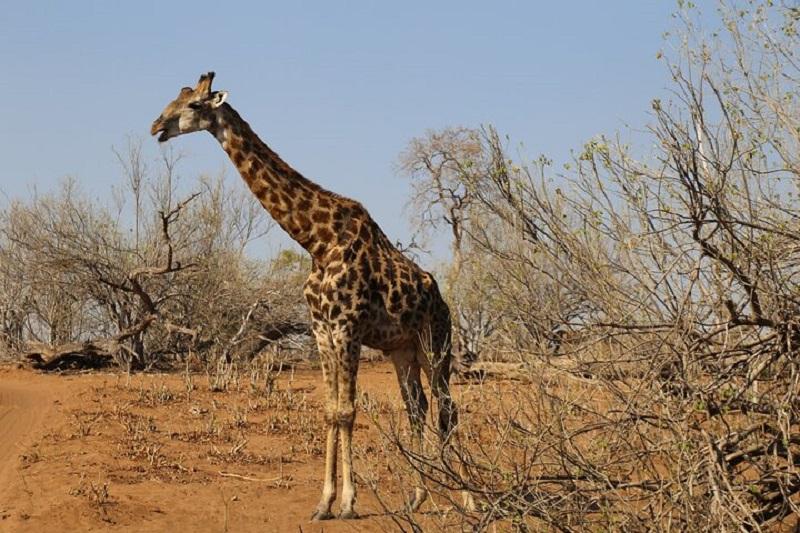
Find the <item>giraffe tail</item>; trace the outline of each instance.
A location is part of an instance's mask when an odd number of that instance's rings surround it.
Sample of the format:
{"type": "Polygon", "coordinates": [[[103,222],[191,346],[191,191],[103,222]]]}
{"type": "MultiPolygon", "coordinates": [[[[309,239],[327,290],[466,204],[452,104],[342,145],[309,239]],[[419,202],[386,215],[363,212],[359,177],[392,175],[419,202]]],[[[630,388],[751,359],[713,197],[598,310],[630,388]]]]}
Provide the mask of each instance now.
{"type": "Polygon", "coordinates": [[[433,381],[434,393],[438,400],[439,411],[438,416],[438,427],[440,439],[444,441],[448,439],[458,424],[458,412],[457,407],[451,396],[450,385],[450,379],[452,371],[451,365],[452,355],[449,349],[434,370],[433,381]]]}

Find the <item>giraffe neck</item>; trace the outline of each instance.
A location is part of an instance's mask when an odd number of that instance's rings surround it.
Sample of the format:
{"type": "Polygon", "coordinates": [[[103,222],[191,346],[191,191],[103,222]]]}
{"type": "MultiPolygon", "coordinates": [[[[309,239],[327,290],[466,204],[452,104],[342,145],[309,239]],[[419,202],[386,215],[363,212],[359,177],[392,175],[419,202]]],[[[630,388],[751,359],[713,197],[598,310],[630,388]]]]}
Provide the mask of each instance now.
{"type": "Polygon", "coordinates": [[[321,221],[330,221],[330,211],[336,196],[304,177],[285,162],[260,139],[251,128],[231,106],[224,104],[218,110],[216,123],[210,130],[220,143],[252,192],[277,223],[317,261],[321,261],[326,255],[331,245],[330,231],[322,228],[321,221]]]}

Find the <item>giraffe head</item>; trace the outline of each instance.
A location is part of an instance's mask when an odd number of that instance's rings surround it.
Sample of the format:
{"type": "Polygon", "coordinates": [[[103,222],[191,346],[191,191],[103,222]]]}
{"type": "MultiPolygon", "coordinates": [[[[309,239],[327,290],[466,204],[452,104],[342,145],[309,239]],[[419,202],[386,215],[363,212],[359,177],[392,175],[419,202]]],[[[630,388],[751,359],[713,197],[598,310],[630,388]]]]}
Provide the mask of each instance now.
{"type": "Polygon", "coordinates": [[[225,101],[228,93],[224,91],[212,91],[211,86],[214,76],[214,72],[209,72],[201,76],[195,88],[186,87],[182,88],[177,98],[168,104],[160,115],[153,123],[151,127],[151,136],[160,133],[157,141],[162,142],[182,134],[209,129],[215,122],[215,115],[218,109],[225,101]]]}

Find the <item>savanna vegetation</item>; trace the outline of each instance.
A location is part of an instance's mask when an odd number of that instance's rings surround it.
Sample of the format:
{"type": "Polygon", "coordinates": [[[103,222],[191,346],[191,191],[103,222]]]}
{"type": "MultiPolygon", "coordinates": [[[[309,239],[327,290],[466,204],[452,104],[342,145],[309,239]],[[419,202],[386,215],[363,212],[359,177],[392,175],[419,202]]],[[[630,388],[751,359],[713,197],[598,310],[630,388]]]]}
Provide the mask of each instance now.
{"type": "MultiPolygon", "coordinates": [[[[461,413],[457,432],[443,443],[432,439],[421,453],[412,446],[401,414],[364,395],[359,408],[381,433],[381,454],[365,454],[359,480],[384,502],[383,480],[371,473],[390,456],[399,459],[390,474],[407,487],[421,476],[435,495],[433,504],[448,511],[424,516],[425,528],[484,530],[497,525],[518,530],[697,531],[764,530],[795,527],[800,516],[800,128],[799,8],[768,0],[721,4],[714,14],[714,31],[699,28],[712,15],[680,2],[675,27],[659,57],[670,77],[667,95],[652,101],[651,124],[646,130],[591,138],[566,164],[557,165],[544,156],[529,160],[494,127],[435,129],[411,141],[399,157],[400,174],[412,185],[409,212],[421,229],[443,232],[450,241],[449,260],[438,271],[454,314],[453,342],[466,388],[459,395],[461,413]],[[459,492],[473,493],[477,509],[464,505],[459,492]]],[[[0,350],[45,368],[62,368],[87,359],[128,371],[189,365],[226,377],[266,357],[313,358],[300,288],[309,266],[305,257],[286,252],[269,259],[254,259],[250,244],[271,229],[270,220],[243,187],[230,187],[218,179],[199,178],[189,195],[179,196],[172,182],[176,159],[167,151],[154,172],[148,172],[135,141],[119,157],[126,179],[111,208],[89,200],[76,183],[5,207],[0,214],[0,350]]],[[[423,531],[421,516],[386,505],[398,527],[423,531]]]]}

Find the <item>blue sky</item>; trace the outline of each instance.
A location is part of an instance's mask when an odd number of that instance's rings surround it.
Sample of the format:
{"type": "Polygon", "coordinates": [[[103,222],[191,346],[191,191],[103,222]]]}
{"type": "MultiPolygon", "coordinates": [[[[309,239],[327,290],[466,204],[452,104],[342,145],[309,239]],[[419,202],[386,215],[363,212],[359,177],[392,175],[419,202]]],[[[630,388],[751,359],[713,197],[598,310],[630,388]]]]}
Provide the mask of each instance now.
{"type": "MultiPolygon", "coordinates": [[[[65,176],[73,176],[90,194],[104,199],[122,179],[111,146],[124,147],[128,135],[144,137],[149,157],[159,154],[155,140],[148,138],[149,125],[182,86],[194,84],[200,72],[216,70],[216,88],[229,90],[229,100],[271,147],[302,173],[330,189],[362,201],[391,238],[407,241],[410,232],[402,211],[409,189],[395,170],[396,159],[410,138],[444,126],[493,124],[533,157],[543,153],[560,162],[591,136],[646,124],[650,99],[663,94],[669,78],[655,53],[663,47],[662,33],[672,27],[674,2],[649,0],[549,2],[442,2],[206,2],[0,1],[0,95],[0,194],[13,198],[52,188],[65,176]]],[[[240,179],[213,137],[199,133],[170,141],[186,156],[179,171],[185,176],[226,171],[230,180],[240,179]]]]}

